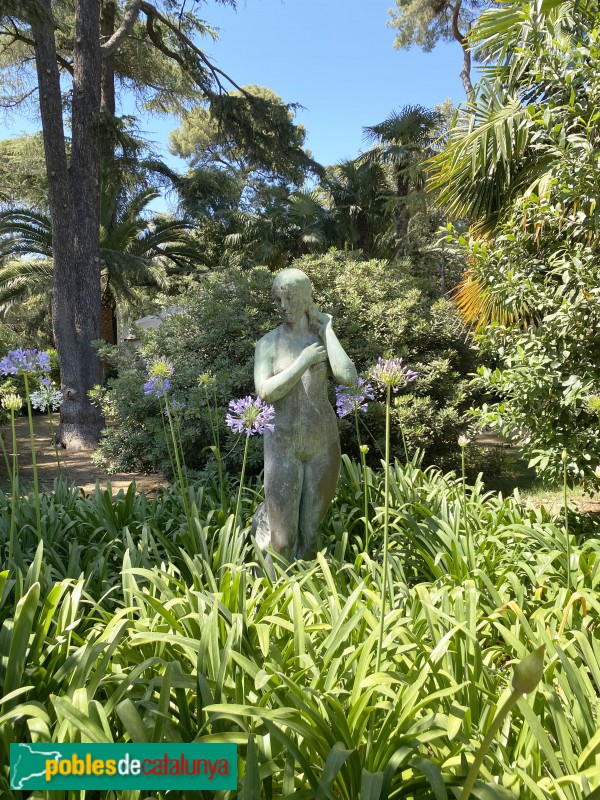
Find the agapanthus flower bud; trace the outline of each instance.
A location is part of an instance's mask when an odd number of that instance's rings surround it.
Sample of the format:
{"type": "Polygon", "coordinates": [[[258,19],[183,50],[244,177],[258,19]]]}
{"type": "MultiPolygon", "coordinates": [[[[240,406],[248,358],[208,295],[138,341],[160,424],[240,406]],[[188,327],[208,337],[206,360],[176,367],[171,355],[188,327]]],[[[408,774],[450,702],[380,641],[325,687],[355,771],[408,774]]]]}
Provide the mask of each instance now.
{"type": "Polygon", "coordinates": [[[527,694],[533,691],[542,679],[545,645],[541,645],[517,664],[513,668],[513,676],[512,683],[513,689],[523,694],[527,694]]]}
{"type": "Polygon", "coordinates": [[[216,383],[216,378],[211,372],[205,372],[198,376],[198,386],[202,388],[207,387],[213,387],[216,383]]]}
{"type": "Polygon", "coordinates": [[[168,359],[164,357],[155,357],[149,361],[147,365],[148,369],[148,374],[150,378],[154,378],[164,382],[173,375],[174,369],[172,362],[168,359]]]}
{"type": "Polygon", "coordinates": [[[585,405],[587,412],[595,414],[600,415],[600,394],[594,393],[589,395],[585,400],[585,405]]]}
{"type": "Polygon", "coordinates": [[[369,377],[382,388],[386,389],[389,387],[395,392],[412,382],[418,377],[418,373],[407,368],[403,363],[402,358],[384,360],[380,357],[376,365],[371,368],[369,372],[369,377]]]}

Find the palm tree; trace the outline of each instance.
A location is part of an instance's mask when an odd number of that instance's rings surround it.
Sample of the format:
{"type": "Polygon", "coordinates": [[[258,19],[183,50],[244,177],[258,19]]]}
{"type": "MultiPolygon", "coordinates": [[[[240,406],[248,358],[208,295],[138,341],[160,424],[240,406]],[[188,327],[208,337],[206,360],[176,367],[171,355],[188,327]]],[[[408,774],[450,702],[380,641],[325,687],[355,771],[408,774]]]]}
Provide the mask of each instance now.
{"type": "MultiPolygon", "coordinates": [[[[590,3],[567,2],[539,3],[518,2],[484,11],[470,35],[471,45],[489,64],[471,99],[459,111],[450,132],[448,146],[430,160],[431,177],[429,187],[453,217],[467,220],[484,233],[493,230],[504,210],[512,206],[514,199],[527,194],[546,195],[552,184],[553,173],[564,159],[571,132],[564,128],[565,114],[573,103],[572,97],[584,98],[590,93],[583,75],[569,74],[569,63],[565,55],[576,42],[585,43],[595,22],[595,14],[590,3]]],[[[596,103],[579,102],[577,110],[582,120],[595,113],[596,103]]]]}
{"type": "Polygon", "coordinates": [[[324,252],[329,246],[335,243],[335,223],[331,210],[327,208],[318,189],[310,191],[294,191],[284,197],[279,198],[260,211],[239,211],[233,217],[234,230],[224,238],[230,263],[242,266],[261,264],[275,270],[283,267],[293,259],[308,253],[324,252]]]}
{"type": "MultiPolygon", "coordinates": [[[[573,173],[586,173],[581,167],[586,158],[590,167],[586,175],[594,174],[594,151],[597,147],[596,103],[593,73],[573,69],[580,48],[586,45],[596,21],[597,10],[589,1],[541,3],[517,2],[488,10],[482,14],[470,37],[472,45],[488,63],[484,77],[476,86],[472,98],[458,112],[445,149],[430,160],[430,187],[450,215],[468,222],[475,236],[489,238],[510,215],[524,227],[528,224],[528,200],[549,200],[565,164],[574,163],[573,173]]],[[[465,320],[480,327],[491,322],[529,324],[536,318],[526,304],[512,312],[496,291],[492,291],[485,277],[470,266],[454,294],[465,320]]],[[[577,212],[587,216],[594,213],[599,188],[586,186],[585,190],[570,192],[556,200],[562,207],[565,220],[577,212]]]]}
{"type": "MultiPolygon", "coordinates": [[[[127,310],[136,308],[141,298],[140,288],[150,286],[167,287],[167,267],[188,269],[194,266],[196,256],[188,235],[190,224],[160,216],[148,217],[144,212],[148,205],[160,195],[154,189],[145,189],[130,197],[114,190],[104,192],[101,212],[102,314],[104,321],[103,338],[112,343],[116,343],[116,309],[127,310]]],[[[36,294],[41,299],[47,295],[52,281],[52,240],[50,218],[43,213],[29,209],[13,209],[0,212],[0,262],[4,262],[0,268],[0,315],[13,304],[36,294]]]]}
{"type": "Polygon", "coordinates": [[[361,164],[378,164],[389,168],[394,188],[393,198],[389,204],[395,219],[395,235],[398,254],[405,254],[407,246],[409,215],[409,193],[422,190],[424,186],[424,171],[423,166],[426,158],[432,155],[432,148],[442,116],[436,111],[429,110],[419,105],[408,105],[397,111],[393,111],[382,123],[364,128],[365,138],[374,143],[373,147],[356,160],[361,164]]]}
{"type": "Polygon", "coordinates": [[[384,166],[376,161],[355,159],[343,161],[328,169],[322,185],[331,218],[331,244],[339,244],[346,249],[360,249],[366,259],[385,256],[388,251],[388,236],[390,213],[388,205],[391,193],[384,166]]]}

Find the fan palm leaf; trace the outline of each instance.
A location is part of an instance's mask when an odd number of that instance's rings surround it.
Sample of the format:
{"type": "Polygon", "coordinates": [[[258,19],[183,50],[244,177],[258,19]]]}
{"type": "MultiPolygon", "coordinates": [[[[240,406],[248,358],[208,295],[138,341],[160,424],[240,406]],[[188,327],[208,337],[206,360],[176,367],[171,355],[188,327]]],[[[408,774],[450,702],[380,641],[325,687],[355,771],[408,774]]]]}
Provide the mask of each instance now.
{"type": "Polygon", "coordinates": [[[562,0],[544,0],[539,3],[515,3],[489,9],[483,13],[469,36],[471,45],[488,64],[471,100],[460,109],[450,132],[448,146],[429,160],[430,181],[428,186],[451,215],[467,220],[483,231],[490,231],[495,227],[502,213],[519,195],[536,192],[551,185],[553,173],[564,157],[569,131],[563,129],[565,113],[578,86],[556,75],[557,64],[572,45],[575,31],[579,40],[584,42],[595,19],[589,3],[578,4],[579,14],[576,21],[574,13],[575,3],[562,0]]]}
{"type": "MultiPolygon", "coordinates": [[[[446,149],[429,160],[429,187],[450,216],[468,221],[475,237],[489,237],[509,214],[521,214],[520,224],[528,226],[527,203],[519,199],[549,200],[563,163],[582,158],[578,150],[594,139],[590,135],[591,126],[595,127],[596,104],[585,100],[592,97],[584,78],[571,68],[571,54],[588,40],[597,20],[597,7],[586,1],[542,0],[538,3],[514,2],[484,11],[469,37],[471,45],[486,64],[473,96],[457,113],[446,149]]],[[[494,322],[501,324],[530,324],[536,320],[525,299],[516,307],[489,286],[483,273],[470,269],[455,291],[455,300],[465,319],[478,327],[494,322]]],[[[593,210],[597,193],[593,189],[588,196],[578,196],[578,202],[593,210]]],[[[577,210],[563,203],[565,218],[577,210]]]]}
{"type": "Polygon", "coordinates": [[[495,292],[489,282],[482,276],[473,271],[467,271],[459,283],[452,292],[451,296],[465,323],[477,332],[490,325],[497,325],[507,328],[517,325],[527,327],[535,323],[537,319],[535,311],[524,298],[515,299],[509,304],[504,296],[495,292]]]}

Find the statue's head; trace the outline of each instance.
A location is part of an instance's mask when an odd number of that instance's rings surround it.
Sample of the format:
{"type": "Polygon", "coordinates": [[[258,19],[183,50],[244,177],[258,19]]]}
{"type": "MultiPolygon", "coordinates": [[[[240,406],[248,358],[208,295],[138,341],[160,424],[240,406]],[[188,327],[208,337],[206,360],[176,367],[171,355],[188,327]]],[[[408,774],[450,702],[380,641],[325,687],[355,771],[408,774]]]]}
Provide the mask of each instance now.
{"type": "Polygon", "coordinates": [[[294,322],[312,306],[312,286],[310,280],[306,274],[297,268],[287,268],[280,271],[276,276],[273,282],[272,290],[276,307],[283,318],[285,322],[294,322]]]}

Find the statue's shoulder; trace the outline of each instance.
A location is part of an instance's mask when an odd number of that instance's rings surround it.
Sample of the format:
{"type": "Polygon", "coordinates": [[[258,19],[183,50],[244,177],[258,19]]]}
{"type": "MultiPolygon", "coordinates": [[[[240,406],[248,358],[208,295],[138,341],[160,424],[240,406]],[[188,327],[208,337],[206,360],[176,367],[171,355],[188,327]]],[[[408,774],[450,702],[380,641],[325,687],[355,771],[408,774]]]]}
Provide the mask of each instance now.
{"type": "Polygon", "coordinates": [[[256,347],[256,352],[268,352],[272,347],[276,341],[278,334],[278,330],[277,328],[270,331],[266,334],[257,342],[256,347]]]}

